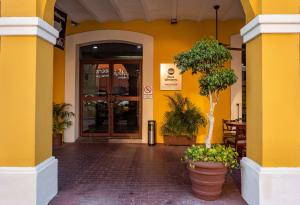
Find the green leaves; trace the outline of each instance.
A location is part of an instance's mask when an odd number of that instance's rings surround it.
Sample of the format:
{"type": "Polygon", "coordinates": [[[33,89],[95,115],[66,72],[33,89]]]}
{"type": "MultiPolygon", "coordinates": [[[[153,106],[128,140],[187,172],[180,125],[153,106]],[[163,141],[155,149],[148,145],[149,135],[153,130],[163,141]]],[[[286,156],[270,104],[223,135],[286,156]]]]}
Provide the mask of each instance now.
{"type": "Polygon", "coordinates": [[[200,78],[199,82],[201,90],[200,93],[201,95],[206,96],[209,94],[209,91],[214,92],[219,92],[226,89],[227,87],[232,85],[233,84],[237,81],[237,78],[232,69],[220,69],[203,76],[204,77],[200,78]]]}
{"type": "Polygon", "coordinates": [[[209,90],[211,93],[218,92],[224,90],[236,82],[237,78],[233,70],[224,68],[223,64],[231,59],[231,55],[228,49],[227,49],[216,40],[207,38],[206,38],[199,41],[188,51],[175,56],[175,63],[182,73],[191,70],[193,74],[200,73],[202,74],[199,80],[200,87],[201,89],[200,94],[206,96],[209,94],[209,90]]]}
{"type": "Polygon", "coordinates": [[[68,110],[71,105],[71,104],[64,103],[60,104],[55,104],[54,102],[53,107],[53,112],[52,110],[53,116],[53,124],[52,131],[53,129],[53,134],[62,134],[64,130],[72,125],[72,123],[71,118],[75,116],[76,115],[72,112],[68,111],[68,110]]]}
{"type": "Polygon", "coordinates": [[[175,63],[182,73],[186,72],[187,70],[191,69],[193,74],[195,74],[199,72],[204,74],[208,74],[223,66],[223,64],[231,59],[231,55],[228,49],[227,49],[216,40],[208,38],[206,38],[197,42],[189,51],[178,54],[175,58],[175,63]]]}
{"type": "Polygon", "coordinates": [[[192,162],[190,163],[197,162],[218,162],[222,163],[227,167],[231,168],[235,168],[239,166],[237,160],[238,154],[235,150],[235,149],[229,146],[227,147],[224,145],[214,145],[210,148],[206,148],[205,146],[201,145],[192,145],[192,146],[188,148],[185,152],[184,159],[190,161],[192,162]]]}
{"type": "Polygon", "coordinates": [[[178,93],[173,96],[166,96],[169,100],[169,104],[171,111],[166,112],[164,115],[164,121],[161,130],[162,135],[186,135],[190,137],[198,133],[199,126],[206,126],[206,121],[205,117],[201,114],[199,110],[195,105],[191,103],[189,99],[185,97],[178,93]]]}

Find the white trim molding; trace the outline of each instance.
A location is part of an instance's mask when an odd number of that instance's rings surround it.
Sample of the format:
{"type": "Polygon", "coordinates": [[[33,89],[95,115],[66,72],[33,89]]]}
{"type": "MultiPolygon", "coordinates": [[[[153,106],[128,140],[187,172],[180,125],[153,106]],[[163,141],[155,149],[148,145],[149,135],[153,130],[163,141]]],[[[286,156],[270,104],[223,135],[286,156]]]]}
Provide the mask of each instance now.
{"type": "Polygon", "coordinates": [[[265,14],[263,15],[259,15],[257,16],[247,24],[240,30],[241,36],[243,36],[243,40],[245,44],[257,36],[264,33],[300,33],[300,14],[265,14]]]}
{"type": "MultiPolygon", "coordinates": [[[[230,87],[231,91],[231,119],[237,119],[242,117],[242,66],[242,52],[234,50],[231,50],[232,59],[231,62],[231,67],[234,71],[238,78],[236,83],[230,87]]],[[[240,48],[242,47],[242,38],[240,34],[230,35],[230,45],[231,47],[240,48]]]]}
{"type": "Polygon", "coordinates": [[[37,36],[45,40],[54,45],[56,44],[56,40],[59,36],[59,32],[52,26],[42,19],[38,17],[0,17],[0,36],[37,36]]]}
{"type": "Polygon", "coordinates": [[[252,160],[248,158],[243,158],[241,161],[241,172],[242,192],[242,196],[246,201],[250,205],[280,205],[284,204],[291,205],[298,205],[300,201],[300,197],[299,193],[300,187],[300,167],[293,168],[287,167],[262,167],[252,160]]]}
{"type": "MultiPolygon", "coordinates": [[[[154,57],[154,41],[153,37],[142,33],[120,30],[98,30],[94,31],[85,32],[72,35],[66,37],[66,41],[65,48],[66,52],[65,59],[65,102],[73,105],[71,109],[78,117],[80,111],[79,98],[79,66],[80,61],[79,56],[79,48],[82,46],[98,43],[107,42],[125,42],[140,45],[142,45],[143,49],[142,78],[143,86],[151,86],[154,88],[153,74],[154,75],[153,61],[154,57]]],[[[148,120],[153,120],[153,98],[143,99],[142,108],[142,134],[141,139],[135,140],[136,139],[130,140],[129,139],[123,140],[117,140],[120,142],[147,143],[147,124],[148,120]]],[[[75,142],[80,135],[79,128],[79,117],[74,119],[71,127],[65,130],[64,139],[65,142],[75,142]]]]}
{"type": "Polygon", "coordinates": [[[0,167],[0,204],[11,205],[15,205],[19,204],[26,205],[47,205],[53,197],[57,194],[58,188],[58,179],[57,175],[58,161],[54,157],[50,157],[50,158],[44,161],[35,167],[0,167]]]}

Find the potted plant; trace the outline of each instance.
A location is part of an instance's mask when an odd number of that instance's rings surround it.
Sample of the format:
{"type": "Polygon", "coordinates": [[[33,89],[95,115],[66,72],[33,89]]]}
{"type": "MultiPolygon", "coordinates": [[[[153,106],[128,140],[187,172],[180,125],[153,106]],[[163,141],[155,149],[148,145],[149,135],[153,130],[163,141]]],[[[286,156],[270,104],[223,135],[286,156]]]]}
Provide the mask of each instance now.
{"type": "Polygon", "coordinates": [[[200,84],[200,95],[205,96],[209,99],[210,107],[209,111],[207,114],[209,124],[207,136],[205,140],[205,147],[193,147],[187,150],[186,158],[190,160],[188,164],[190,176],[192,183],[194,194],[200,198],[212,200],[217,198],[220,194],[220,190],[216,191],[216,187],[222,187],[228,167],[235,167],[236,165],[235,161],[237,157],[237,153],[230,148],[227,148],[223,145],[211,146],[211,141],[214,125],[214,111],[219,99],[220,92],[224,90],[236,82],[237,78],[232,69],[226,68],[223,65],[231,59],[231,55],[228,49],[227,49],[215,39],[206,38],[199,41],[188,51],[175,56],[175,63],[182,73],[191,70],[192,74],[200,73],[199,86],[200,84]],[[229,154],[232,161],[228,162],[229,154]],[[191,169],[192,166],[195,169],[191,169]]]}
{"type": "Polygon", "coordinates": [[[164,143],[167,145],[191,145],[196,143],[196,136],[198,132],[200,126],[206,126],[206,120],[204,116],[200,112],[198,108],[193,104],[191,102],[187,97],[183,97],[180,93],[175,93],[175,96],[166,96],[169,101],[169,107],[172,109],[164,114],[164,120],[163,124],[161,128],[161,132],[164,137],[164,143]]]}
{"type": "Polygon", "coordinates": [[[228,146],[228,147],[221,145],[213,145],[210,149],[202,145],[193,145],[185,151],[184,160],[187,162],[188,166],[187,166],[192,184],[192,190],[195,196],[202,199],[207,200],[213,200],[218,199],[222,192],[222,187],[225,180],[225,176],[228,172],[228,168],[234,168],[238,167],[237,159],[238,155],[236,151],[232,147],[228,146]]]}
{"type": "Polygon", "coordinates": [[[58,104],[54,103],[53,106],[53,129],[53,145],[54,147],[58,147],[62,145],[62,137],[64,130],[72,125],[72,123],[71,118],[75,116],[75,114],[68,109],[71,107],[71,104],[64,103],[60,104],[58,104]]]}

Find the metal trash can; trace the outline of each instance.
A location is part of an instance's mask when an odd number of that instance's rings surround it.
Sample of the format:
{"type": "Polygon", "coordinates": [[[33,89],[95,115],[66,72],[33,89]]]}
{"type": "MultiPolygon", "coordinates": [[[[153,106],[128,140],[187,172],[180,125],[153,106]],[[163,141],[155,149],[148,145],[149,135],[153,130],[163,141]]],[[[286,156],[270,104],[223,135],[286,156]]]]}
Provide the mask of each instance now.
{"type": "Polygon", "coordinates": [[[152,120],[148,121],[148,145],[150,146],[154,146],[156,143],[156,121],[152,120]]]}

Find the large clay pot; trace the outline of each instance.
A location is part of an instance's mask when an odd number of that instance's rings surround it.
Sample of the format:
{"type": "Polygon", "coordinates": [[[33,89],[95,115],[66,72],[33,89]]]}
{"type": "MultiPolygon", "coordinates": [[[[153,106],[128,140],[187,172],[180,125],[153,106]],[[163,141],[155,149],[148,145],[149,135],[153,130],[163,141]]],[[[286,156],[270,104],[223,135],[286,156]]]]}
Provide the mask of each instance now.
{"type": "Polygon", "coordinates": [[[164,136],[164,143],[165,145],[169,145],[186,146],[190,146],[196,143],[196,138],[195,136],[191,137],[185,136],[184,135],[178,136],[166,136],[168,135],[164,136]]]}
{"type": "Polygon", "coordinates": [[[62,134],[53,134],[53,146],[54,148],[61,147],[63,143],[62,140],[62,134]]]}
{"type": "Polygon", "coordinates": [[[222,192],[222,187],[224,183],[226,174],[227,174],[228,170],[222,163],[208,162],[196,162],[192,164],[194,165],[194,167],[190,167],[190,163],[189,162],[187,167],[189,171],[189,175],[192,183],[192,190],[195,196],[201,199],[206,200],[215,200],[220,197],[220,196],[222,192]]]}

